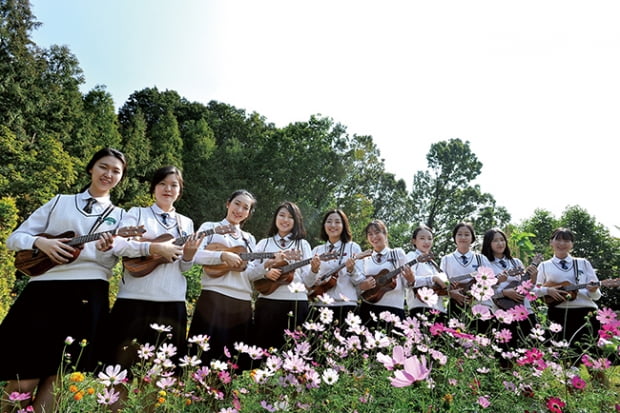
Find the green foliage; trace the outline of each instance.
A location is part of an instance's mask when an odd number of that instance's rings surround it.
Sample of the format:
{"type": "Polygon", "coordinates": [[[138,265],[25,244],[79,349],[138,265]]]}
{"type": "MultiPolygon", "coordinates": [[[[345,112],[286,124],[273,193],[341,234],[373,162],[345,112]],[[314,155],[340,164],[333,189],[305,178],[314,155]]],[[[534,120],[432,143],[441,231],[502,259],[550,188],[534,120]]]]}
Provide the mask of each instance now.
{"type": "Polygon", "coordinates": [[[0,240],[3,240],[0,243],[0,322],[3,320],[9,308],[13,301],[14,295],[12,290],[15,279],[15,274],[13,252],[7,249],[4,241],[16,227],[18,220],[17,208],[14,199],[9,197],[0,198],[0,240]]]}
{"type": "Polygon", "coordinates": [[[464,221],[471,222],[480,234],[491,228],[504,226],[509,222],[510,216],[505,208],[497,207],[492,195],[483,193],[478,185],[470,185],[472,181],[481,173],[482,165],[471,151],[468,140],[464,142],[459,139],[452,139],[432,144],[427,156],[428,171],[418,171],[414,177],[412,191],[410,197],[410,203],[415,206],[413,212],[413,222],[421,222],[434,229],[435,237],[434,252],[440,255],[452,250],[454,246],[451,237],[452,228],[459,222],[464,221]]]}

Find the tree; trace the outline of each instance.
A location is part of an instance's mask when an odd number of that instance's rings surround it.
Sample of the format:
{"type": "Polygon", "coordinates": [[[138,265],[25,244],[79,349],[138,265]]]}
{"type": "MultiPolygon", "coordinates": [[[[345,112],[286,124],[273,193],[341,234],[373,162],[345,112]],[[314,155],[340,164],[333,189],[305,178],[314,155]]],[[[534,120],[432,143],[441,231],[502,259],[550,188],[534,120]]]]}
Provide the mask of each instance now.
{"type": "Polygon", "coordinates": [[[184,189],[181,199],[177,202],[179,210],[191,213],[195,223],[197,226],[206,220],[207,216],[206,212],[201,206],[207,204],[210,198],[211,182],[211,177],[206,173],[207,169],[206,167],[212,158],[216,147],[214,134],[204,118],[197,120],[188,120],[180,125],[181,134],[184,138],[183,162],[184,189]]]}
{"type": "Polygon", "coordinates": [[[150,142],[146,135],[147,125],[141,110],[139,109],[121,125],[122,147],[128,163],[128,173],[115,192],[119,194],[119,205],[123,205],[130,206],[133,202],[134,205],[143,206],[149,205],[149,196],[147,183],[149,179],[149,173],[151,169],[151,159],[150,142]]]}
{"type": "Polygon", "coordinates": [[[445,253],[454,248],[450,235],[454,226],[461,221],[468,221],[473,223],[479,232],[497,226],[501,227],[509,222],[510,217],[505,208],[497,207],[492,195],[482,192],[478,185],[471,185],[472,181],[481,174],[482,164],[471,151],[468,140],[464,142],[459,139],[452,139],[432,144],[427,156],[428,166],[428,171],[419,171],[414,177],[410,201],[413,208],[413,221],[424,223],[434,229],[436,241],[434,248],[435,253],[445,253]]]}
{"type": "Polygon", "coordinates": [[[408,224],[410,220],[410,206],[408,200],[406,185],[403,180],[396,180],[394,175],[385,171],[385,164],[376,145],[373,141],[371,136],[363,135],[354,135],[348,142],[342,161],[345,168],[345,173],[335,193],[336,203],[348,214],[356,240],[361,244],[365,243],[364,227],[374,218],[384,220],[390,231],[390,242],[394,247],[408,243],[408,224]],[[405,223],[404,227],[398,224],[405,223]]]}
{"type": "MultiPolygon", "coordinates": [[[[2,321],[13,301],[14,295],[12,291],[15,280],[15,270],[13,265],[14,261],[12,252],[7,249],[3,241],[0,245],[0,322],[2,321]]],[[[0,198],[0,239],[5,240],[13,230],[17,224],[18,220],[17,210],[14,199],[7,197],[5,198],[0,198]]]]}

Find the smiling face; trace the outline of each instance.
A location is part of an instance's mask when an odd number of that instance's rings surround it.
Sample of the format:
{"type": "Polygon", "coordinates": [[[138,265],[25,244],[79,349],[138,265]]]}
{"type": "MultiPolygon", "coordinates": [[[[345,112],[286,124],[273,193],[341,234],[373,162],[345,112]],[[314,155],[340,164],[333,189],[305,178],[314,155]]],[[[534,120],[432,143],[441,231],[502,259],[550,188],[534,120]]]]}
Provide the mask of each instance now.
{"type": "Polygon", "coordinates": [[[491,243],[491,249],[493,254],[496,258],[500,258],[504,257],[507,243],[505,238],[503,234],[499,232],[496,232],[491,243]]]}
{"type": "Polygon", "coordinates": [[[277,212],[276,216],[275,223],[278,233],[281,237],[285,237],[287,235],[292,232],[295,224],[294,216],[290,213],[286,207],[281,207],[277,212]]]}
{"type": "Polygon", "coordinates": [[[89,193],[94,197],[100,197],[109,195],[110,190],[116,186],[120,181],[123,175],[124,164],[119,159],[113,156],[104,156],[96,161],[93,166],[89,171],[91,175],[91,183],[89,189],[89,193]]]}
{"type": "Polygon", "coordinates": [[[231,224],[236,225],[241,224],[244,220],[248,218],[254,202],[254,200],[247,195],[241,194],[235,197],[230,201],[226,203],[227,209],[227,214],[226,218],[231,224]]]}
{"type": "Polygon", "coordinates": [[[324,226],[325,232],[328,236],[331,243],[334,244],[339,241],[344,227],[343,222],[341,216],[335,212],[328,215],[325,221],[324,226]]]}
{"type": "Polygon", "coordinates": [[[379,252],[383,251],[387,245],[387,235],[382,229],[375,225],[370,225],[366,231],[367,240],[372,246],[374,251],[379,252]]]}
{"type": "Polygon", "coordinates": [[[433,236],[431,232],[425,229],[422,229],[417,232],[415,237],[412,241],[416,248],[418,250],[425,254],[429,254],[433,244],[433,236]]]}
{"type": "Polygon", "coordinates": [[[177,176],[171,173],[166,176],[162,181],[158,182],[154,189],[154,193],[156,204],[164,211],[170,211],[174,203],[180,195],[181,185],[177,176]]]}
{"type": "Polygon", "coordinates": [[[454,240],[457,246],[457,250],[461,253],[465,254],[470,250],[473,239],[473,235],[469,228],[465,226],[461,226],[456,232],[454,236],[454,240]]]}
{"type": "Polygon", "coordinates": [[[556,257],[562,259],[567,257],[573,248],[573,241],[564,237],[556,237],[551,240],[550,244],[553,250],[556,257]]]}

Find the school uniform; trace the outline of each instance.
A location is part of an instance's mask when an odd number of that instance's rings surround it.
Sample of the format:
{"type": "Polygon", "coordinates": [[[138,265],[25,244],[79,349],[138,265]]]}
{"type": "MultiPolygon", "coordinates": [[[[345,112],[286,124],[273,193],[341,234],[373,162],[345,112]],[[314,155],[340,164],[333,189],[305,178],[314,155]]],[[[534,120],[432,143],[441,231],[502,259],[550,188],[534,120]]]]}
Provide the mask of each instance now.
{"type": "MultiPolygon", "coordinates": [[[[430,309],[436,310],[444,314],[447,312],[444,302],[444,297],[439,296],[436,305],[430,306],[419,298],[415,291],[419,288],[424,287],[430,288],[434,285],[433,276],[439,276],[446,284],[448,283],[447,276],[441,272],[434,262],[430,261],[424,262],[416,262],[412,267],[415,277],[415,284],[413,288],[406,288],[406,298],[407,308],[411,316],[417,313],[426,311],[430,309]]],[[[407,263],[423,255],[422,251],[416,250],[406,254],[407,263]]]]}
{"type": "MultiPolygon", "coordinates": [[[[362,302],[360,308],[360,316],[363,322],[369,325],[376,325],[371,314],[372,312],[378,317],[381,312],[388,311],[401,318],[404,318],[404,310],[405,290],[409,284],[401,272],[395,276],[396,285],[394,289],[386,291],[382,297],[375,303],[371,303],[364,298],[364,292],[362,292],[362,302]]],[[[407,263],[405,252],[400,248],[392,249],[388,247],[379,252],[374,251],[372,255],[362,260],[363,266],[363,273],[366,278],[377,275],[382,271],[390,272],[406,264],[407,263]]]]}
{"type": "MultiPolygon", "coordinates": [[[[560,324],[563,328],[558,337],[566,340],[572,345],[583,338],[597,334],[600,324],[594,315],[598,307],[596,302],[601,296],[600,288],[591,293],[586,288],[578,289],[575,299],[571,301],[568,300],[548,308],[548,317],[550,321],[560,324]],[[587,323],[591,324],[592,331],[589,327],[582,328],[587,323]]],[[[599,282],[598,278],[590,262],[583,258],[576,258],[569,255],[563,259],[554,257],[539,264],[536,286],[533,290],[538,296],[547,295],[548,291],[547,283],[556,284],[567,282],[574,285],[599,282]]]]}
{"type": "MultiPolygon", "coordinates": [[[[322,307],[329,307],[334,311],[334,315],[341,325],[349,312],[356,313],[358,298],[358,292],[356,286],[364,280],[362,260],[356,260],[352,274],[348,272],[346,266],[340,269],[337,276],[336,284],[324,293],[331,298],[333,302],[329,304],[324,303],[316,300],[310,303],[311,308],[315,308],[317,310],[322,307]]],[[[360,246],[356,243],[352,241],[345,243],[339,240],[335,243],[328,242],[324,244],[316,246],[312,251],[311,256],[325,254],[334,252],[338,254],[338,259],[325,261],[321,262],[319,273],[315,273],[310,270],[309,277],[309,282],[313,287],[319,280],[326,281],[321,278],[332,273],[337,268],[342,265],[351,257],[361,252],[360,246]]]]}
{"type": "MultiPolygon", "coordinates": [[[[465,254],[461,254],[458,250],[450,254],[443,256],[440,263],[440,268],[447,276],[449,281],[461,276],[474,273],[481,267],[490,267],[491,265],[486,257],[481,254],[475,253],[470,250],[465,254]]],[[[452,298],[450,298],[448,307],[449,313],[455,316],[460,317],[465,310],[465,308],[461,306],[452,298]]],[[[485,332],[490,324],[477,319],[474,328],[479,332],[485,332]]],[[[489,300],[477,301],[470,305],[481,304],[487,306],[492,312],[496,308],[493,302],[490,298],[489,300]]],[[[473,277],[467,278],[458,282],[463,283],[473,279],[473,277]]]]}
{"type": "MultiPolygon", "coordinates": [[[[121,364],[123,368],[128,368],[137,361],[137,350],[140,344],[160,345],[164,342],[174,345],[178,349],[176,358],[186,354],[186,341],[187,321],[186,298],[187,282],[183,272],[190,270],[194,262],[180,259],[169,263],[163,263],[154,268],[149,274],[137,278],[125,269],[119,287],[119,291],[111,313],[107,337],[107,347],[111,352],[109,356],[110,364],[121,364]],[[172,327],[171,331],[163,334],[152,329],[150,324],[155,324],[172,327]]],[[[141,237],[150,240],[168,234],[174,239],[187,236],[194,232],[193,220],[174,211],[163,212],[155,203],[149,207],[142,208],[136,207],[130,209],[122,222],[123,226],[143,226],[146,231],[141,237]]],[[[114,243],[113,252],[117,256],[130,258],[148,256],[151,242],[128,239],[121,239],[114,243]]]]}
{"type": "MultiPolygon", "coordinates": [[[[308,298],[307,291],[291,292],[289,288],[290,284],[281,284],[272,293],[268,294],[259,293],[255,304],[254,319],[254,337],[253,342],[260,347],[266,349],[271,347],[279,349],[285,344],[285,330],[294,330],[296,326],[301,325],[306,319],[308,312],[308,298]]],[[[278,235],[260,240],[256,247],[256,252],[270,252],[274,253],[295,250],[301,253],[300,260],[306,260],[312,257],[309,243],[304,239],[293,240],[288,236],[283,238],[278,235]]],[[[312,284],[309,277],[310,270],[310,263],[306,265],[295,269],[291,283],[301,283],[308,289],[312,284]]],[[[267,271],[263,264],[264,260],[259,260],[253,270],[249,275],[250,281],[256,281],[264,278],[267,271]]]]}
{"type": "MultiPolygon", "coordinates": [[[[206,335],[210,337],[210,350],[202,354],[202,358],[206,363],[212,358],[222,359],[225,355],[225,347],[231,352],[235,342],[249,343],[252,317],[252,285],[248,275],[253,269],[256,261],[248,261],[244,271],[230,271],[219,277],[211,277],[203,270],[201,281],[202,290],[197,302],[190,326],[188,336],[206,335]]],[[[256,252],[256,242],[253,235],[241,229],[239,225],[235,225],[236,233],[220,234],[216,233],[205,238],[202,245],[196,253],[194,263],[201,265],[211,265],[220,263],[221,252],[203,249],[209,244],[220,244],[226,248],[243,247],[248,252],[256,252]]],[[[198,232],[204,231],[219,226],[232,224],[225,219],[219,222],[206,222],[201,225],[198,232]]]]}
{"type": "MultiPolygon", "coordinates": [[[[28,284],[12,306],[0,327],[0,380],[33,379],[55,375],[60,365],[66,338],[70,336],[76,340],[74,344],[66,347],[66,352],[72,355],[72,363],[76,364],[80,353],[78,369],[89,370],[95,368],[100,329],[107,316],[109,307],[109,279],[112,275],[112,268],[118,260],[110,251],[103,252],[96,250],[96,236],[93,242],[84,243],[77,258],[72,263],[56,265],[43,274],[28,279],[28,284]],[[83,348],[78,343],[84,339],[89,344],[83,348]]],[[[9,236],[6,242],[8,249],[16,251],[33,248],[37,235],[43,233],[56,236],[70,230],[79,236],[118,229],[124,214],[123,210],[112,205],[109,197],[98,197],[88,213],[83,209],[90,197],[88,191],[74,195],[57,195],[38,209],[9,236]]]]}
{"type": "MultiPolygon", "coordinates": [[[[536,318],[531,306],[531,301],[525,297],[522,303],[517,303],[517,305],[522,305],[528,311],[528,318],[521,321],[513,321],[509,324],[499,323],[495,323],[496,329],[508,329],[512,334],[512,338],[508,344],[507,342],[505,347],[519,347],[523,341],[530,333],[536,322],[536,318]]],[[[494,258],[489,261],[496,276],[506,271],[521,269],[526,270],[520,259],[516,258],[506,258],[505,256],[501,258],[494,258]]],[[[523,274],[508,275],[506,280],[494,286],[495,295],[501,295],[502,291],[508,287],[512,282],[521,282],[523,278],[523,274]]],[[[500,309],[496,305],[495,310],[500,309]]]]}

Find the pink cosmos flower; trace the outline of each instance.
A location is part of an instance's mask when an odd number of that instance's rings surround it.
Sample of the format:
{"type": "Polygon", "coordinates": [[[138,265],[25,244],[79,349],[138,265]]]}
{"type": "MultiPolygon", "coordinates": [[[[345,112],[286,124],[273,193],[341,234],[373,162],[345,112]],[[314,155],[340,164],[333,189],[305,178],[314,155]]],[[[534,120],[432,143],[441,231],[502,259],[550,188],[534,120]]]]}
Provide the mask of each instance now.
{"type": "Polygon", "coordinates": [[[487,397],[483,396],[482,396],[478,398],[478,403],[482,408],[486,408],[490,406],[491,404],[487,397]]]}
{"type": "Polygon", "coordinates": [[[603,358],[601,358],[597,360],[593,360],[587,355],[583,355],[581,360],[584,365],[594,370],[603,370],[607,369],[611,366],[611,362],[607,359],[603,358]]]}
{"type": "Polygon", "coordinates": [[[525,306],[521,304],[516,306],[509,310],[508,311],[512,317],[513,321],[520,322],[528,319],[528,311],[525,307],[525,306]]]}
{"type": "Polygon", "coordinates": [[[379,353],[377,355],[377,360],[382,363],[387,370],[393,370],[395,367],[404,365],[406,359],[405,350],[402,346],[398,345],[393,348],[393,352],[392,357],[384,355],[385,354],[379,353]]]}
{"type": "Polygon", "coordinates": [[[481,304],[477,304],[473,306],[472,306],[471,310],[475,318],[477,318],[481,320],[489,320],[493,318],[493,315],[492,315],[489,307],[481,304]]]}
{"type": "Polygon", "coordinates": [[[512,336],[512,332],[510,330],[506,329],[502,329],[499,331],[495,332],[495,338],[497,342],[502,343],[507,343],[511,340],[512,336]]]}
{"type": "Polygon", "coordinates": [[[604,309],[599,309],[596,318],[602,323],[600,324],[604,324],[615,321],[617,318],[616,313],[612,310],[608,308],[602,308],[604,309]]]}
{"type": "Polygon", "coordinates": [[[479,267],[476,272],[474,277],[479,285],[492,286],[498,282],[493,269],[488,267],[479,267]]]}
{"type": "Polygon", "coordinates": [[[430,375],[430,370],[426,364],[426,358],[422,355],[419,359],[417,356],[413,356],[406,359],[404,363],[404,368],[401,370],[396,370],[394,373],[394,377],[390,377],[391,383],[394,387],[405,387],[410,385],[417,381],[426,379],[430,375]]]}
{"type": "Polygon", "coordinates": [[[500,322],[506,324],[511,324],[514,318],[513,314],[509,311],[501,310],[503,309],[499,309],[495,311],[495,318],[500,322]]]}
{"type": "Polygon", "coordinates": [[[488,300],[492,297],[494,293],[492,288],[488,285],[479,283],[475,283],[471,288],[470,293],[472,296],[479,301],[483,301],[488,300]]]}
{"type": "Polygon", "coordinates": [[[426,304],[432,307],[436,305],[438,301],[439,297],[438,296],[433,289],[426,287],[422,287],[417,290],[418,297],[426,304]]]}
{"type": "Polygon", "coordinates": [[[27,393],[13,392],[9,394],[9,400],[12,401],[22,401],[30,399],[31,395],[31,393],[25,392],[27,393]]]}
{"type": "Polygon", "coordinates": [[[533,284],[531,280],[526,280],[516,287],[516,292],[522,295],[527,296],[530,291],[533,287],[533,284]]]}

